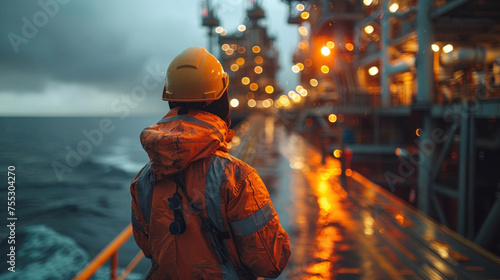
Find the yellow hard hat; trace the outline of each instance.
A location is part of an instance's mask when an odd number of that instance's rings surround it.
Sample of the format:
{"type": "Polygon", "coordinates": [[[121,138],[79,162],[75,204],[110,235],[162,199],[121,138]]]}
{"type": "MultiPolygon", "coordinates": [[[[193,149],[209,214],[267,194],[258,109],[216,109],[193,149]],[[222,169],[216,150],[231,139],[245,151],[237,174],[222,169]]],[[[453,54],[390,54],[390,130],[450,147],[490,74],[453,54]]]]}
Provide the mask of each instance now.
{"type": "Polygon", "coordinates": [[[165,85],[162,98],[165,101],[188,102],[211,101],[219,99],[224,93],[228,86],[229,80],[227,74],[218,60],[204,48],[200,47],[192,47],[187,49],[173,59],[168,68],[167,72],[165,85]]]}

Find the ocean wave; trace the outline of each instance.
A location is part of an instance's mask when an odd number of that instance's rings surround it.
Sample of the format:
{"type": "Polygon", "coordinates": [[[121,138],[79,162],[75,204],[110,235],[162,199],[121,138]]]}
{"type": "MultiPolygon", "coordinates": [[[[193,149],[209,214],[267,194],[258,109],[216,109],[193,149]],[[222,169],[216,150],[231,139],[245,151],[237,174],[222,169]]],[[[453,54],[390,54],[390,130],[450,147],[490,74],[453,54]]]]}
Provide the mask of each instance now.
{"type": "MultiPolygon", "coordinates": [[[[5,280],[17,280],[21,279],[40,280],[65,280],[70,279],[80,271],[89,261],[89,255],[72,239],[58,233],[44,225],[33,225],[25,228],[19,231],[16,240],[17,245],[15,272],[6,271],[8,263],[2,263],[2,270],[7,272],[0,275],[0,279],[5,280]]],[[[7,251],[7,248],[2,248],[2,251],[7,251]]]]}
{"type": "MultiPolygon", "coordinates": [[[[87,253],[71,238],[61,234],[44,225],[33,225],[20,230],[16,238],[17,249],[16,256],[15,272],[8,271],[9,264],[5,263],[0,264],[1,271],[7,271],[0,275],[0,279],[5,280],[70,280],[80,272],[88,263],[90,259],[87,253]]],[[[97,280],[105,280],[109,279],[110,271],[109,267],[103,267],[90,279],[97,280]]],[[[142,279],[142,275],[138,273],[132,273],[126,278],[129,280],[137,280],[142,279]]],[[[8,252],[8,244],[2,240],[0,248],[3,252],[8,252]]],[[[124,269],[118,269],[119,274],[124,269]]]]}

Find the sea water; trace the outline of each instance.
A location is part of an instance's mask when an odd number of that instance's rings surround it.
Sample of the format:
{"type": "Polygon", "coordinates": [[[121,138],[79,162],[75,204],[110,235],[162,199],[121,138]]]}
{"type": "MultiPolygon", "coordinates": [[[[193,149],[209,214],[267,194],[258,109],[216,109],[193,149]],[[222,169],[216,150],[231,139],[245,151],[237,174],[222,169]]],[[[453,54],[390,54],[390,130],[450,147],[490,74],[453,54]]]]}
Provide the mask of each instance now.
{"type": "MultiPolygon", "coordinates": [[[[0,215],[5,224],[0,226],[0,260],[0,279],[52,279],[71,279],[117,235],[130,223],[131,212],[130,207],[131,200],[129,189],[131,180],[148,160],[147,156],[140,144],[139,135],[143,128],[157,121],[161,116],[157,118],[152,117],[104,118],[97,117],[79,118],[75,117],[63,118],[48,118],[32,117],[0,118],[0,187],[0,215]],[[8,271],[7,255],[9,252],[7,220],[7,166],[14,166],[16,177],[16,203],[15,207],[16,227],[16,255],[15,272],[8,271]]],[[[122,270],[139,251],[132,238],[119,251],[119,265],[122,270]]],[[[144,259],[139,265],[134,275],[126,279],[140,279],[149,267],[148,259],[144,259]]],[[[104,267],[93,279],[109,279],[109,268],[104,267]]]]}

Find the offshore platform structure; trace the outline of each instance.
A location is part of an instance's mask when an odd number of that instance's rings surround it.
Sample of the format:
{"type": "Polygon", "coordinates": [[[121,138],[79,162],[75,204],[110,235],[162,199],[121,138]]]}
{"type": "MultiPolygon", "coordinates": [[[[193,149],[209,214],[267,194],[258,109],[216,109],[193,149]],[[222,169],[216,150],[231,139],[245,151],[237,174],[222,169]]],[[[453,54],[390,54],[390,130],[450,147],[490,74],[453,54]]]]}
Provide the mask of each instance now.
{"type": "Polygon", "coordinates": [[[353,150],[353,166],[371,179],[389,189],[444,225],[496,253],[500,252],[500,119],[500,0],[314,0],[308,1],[282,0],[289,4],[289,23],[299,25],[300,41],[292,60],[298,65],[301,85],[310,93],[304,102],[296,127],[300,132],[318,128],[335,143],[327,147],[329,152],[338,149],[341,143],[353,150]],[[347,130],[355,131],[351,141],[346,142],[343,136],[347,130]]]}
{"type": "MultiPolygon", "coordinates": [[[[230,79],[229,88],[232,110],[232,117],[237,119],[242,118],[252,111],[258,109],[265,110],[273,107],[275,97],[282,92],[276,80],[276,73],[279,68],[278,58],[279,53],[274,45],[275,37],[269,35],[266,27],[260,24],[260,20],[265,18],[265,13],[260,4],[260,1],[253,1],[249,5],[246,21],[242,24],[238,26],[238,30],[230,34],[220,26],[214,29],[218,37],[218,46],[220,51],[219,60],[228,73],[230,79]]],[[[209,27],[213,29],[213,25],[209,27]]]]}

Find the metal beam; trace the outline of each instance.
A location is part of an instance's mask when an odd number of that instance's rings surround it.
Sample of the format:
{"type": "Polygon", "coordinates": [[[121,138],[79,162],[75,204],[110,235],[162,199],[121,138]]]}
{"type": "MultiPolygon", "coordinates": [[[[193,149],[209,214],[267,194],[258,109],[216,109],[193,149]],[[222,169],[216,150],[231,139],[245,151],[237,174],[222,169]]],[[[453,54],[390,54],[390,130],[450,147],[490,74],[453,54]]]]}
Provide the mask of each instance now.
{"type": "Polygon", "coordinates": [[[474,112],[472,109],[469,122],[469,133],[470,137],[469,139],[468,160],[469,164],[468,175],[468,179],[467,204],[468,208],[467,225],[467,230],[466,237],[470,239],[474,238],[475,230],[474,222],[475,210],[475,203],[474,205],[475,197],[475,183],[476,151],[476,142],[475,123],[474,112]]]}
{"type": "Polygon", "coordinates": [[[381,107],[387,107],[391,106],[391,97],[389,89],[390,83],[389,79],[388,70],[390,68],[389,57],[389,43],[390,39],[389,37],[391,26],[389,12],[389,0],[383,0],[381,9],[382,13],[382,16],[380,20],[381,26],[381,66],[382,66],[380,78],[381,80],[381,107]]]}
{"type": "Polygon", "coordinates": [[[463,4],[467,2],[469,2],[469,0],[454,0],[456,1],[452,1],[440,7],[433,12],[431,14],[431,18],[435,19],[436,18],[446,13],[463,4]]]}
{"type": "Polygon", "coordinates": [[[432,182],[435,182],[439,174],[439,171],[443,163],[444,159],[448,153],[450,147],[452,142],[453,142],[454,136],[458,128],[458,124],[454,123],[453,123],[452,127],[448,130],[446,141],[441,152],[437,161],[433,168],[431,178],[432,182]]]}
{"type": "Polygon", "coordinates": [[[487,246],[489,242],[495,238],[498,238],[498,232],[500,232],[500,193],[496,193],[496,201],[480,229],[474,242],[481,246],[487,246]]]}
{"type": "Polygon", "coordinates": [[[432,194],[431,196],[431,200],[435,210],[436,210],[439,219],[441,224],[446,225],[444,226],[448,227],[448,222],[444,213],[442,210],[438,200],[435,194],[432,194]]]}
{"type": "Polygon", "coordinates": [[[467,170],[469,163],[468,155],[469,135],[469,121],[470,119],[468,114],[464,113],[461,117],[460,142],[459,166],[458,183],[458,201],[457,232],[465,237],[465,230],[467,215],[467,187],[468,183],[467,178],[467,170]]]}

